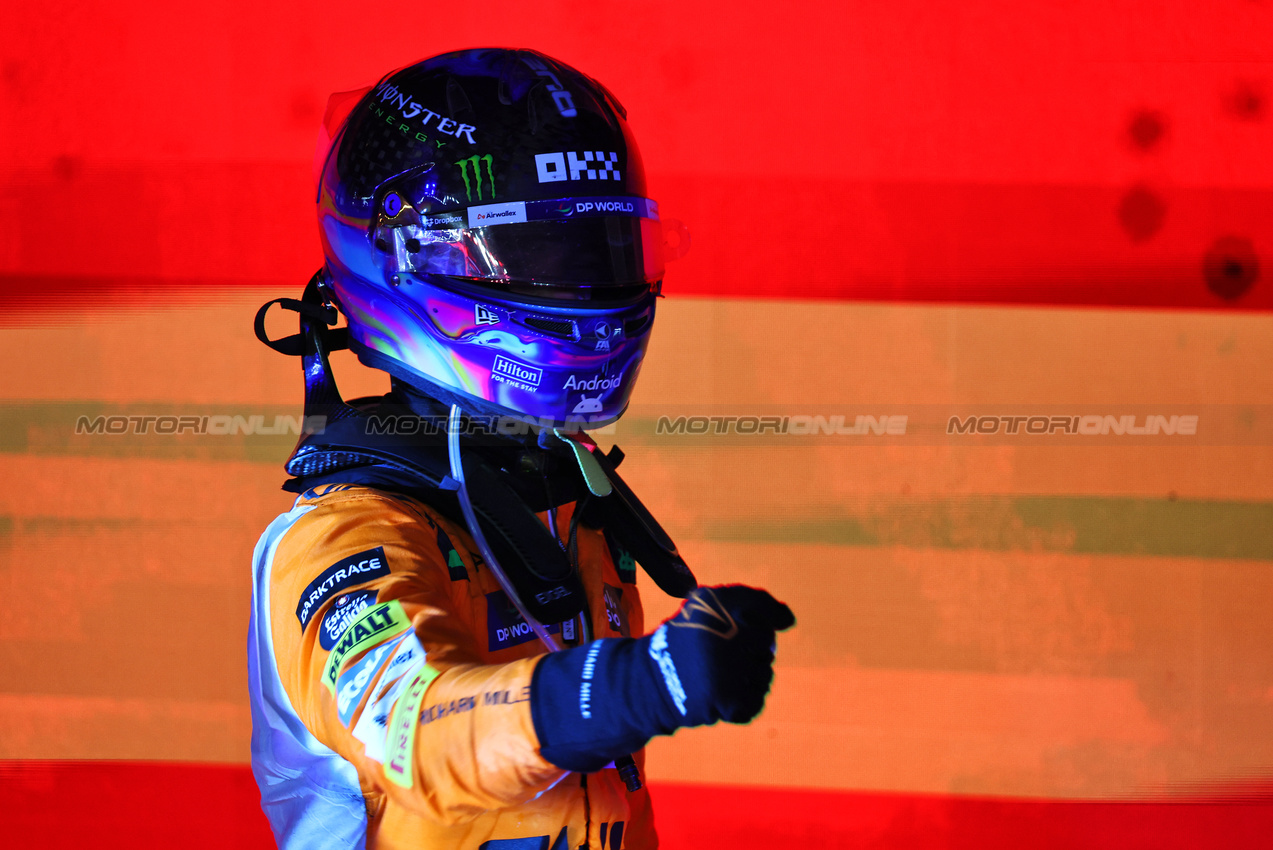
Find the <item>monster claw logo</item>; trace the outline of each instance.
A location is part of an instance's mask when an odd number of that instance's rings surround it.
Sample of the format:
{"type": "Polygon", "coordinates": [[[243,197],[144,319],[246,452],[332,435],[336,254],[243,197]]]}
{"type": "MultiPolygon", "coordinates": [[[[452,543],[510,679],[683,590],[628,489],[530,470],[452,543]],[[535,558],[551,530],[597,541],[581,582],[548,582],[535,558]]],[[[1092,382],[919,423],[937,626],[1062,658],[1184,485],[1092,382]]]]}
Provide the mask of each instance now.
{"type": "Polygon", "coordinates": [[[492,155],[486,155],[476,155],[460,160],[455,164],[459,167],[466,189],[466,197],[469,202],[473,202],[473,184],[476,184],[477,201],[484,200],[483,185],[483,178],[481,164],[485,163],[486,176],[489,186],[490,199],[496,198],[492,166],[493,160],[492,155]],[[472,181],[470,177],[470,166],[473,173],[472,181]]]}

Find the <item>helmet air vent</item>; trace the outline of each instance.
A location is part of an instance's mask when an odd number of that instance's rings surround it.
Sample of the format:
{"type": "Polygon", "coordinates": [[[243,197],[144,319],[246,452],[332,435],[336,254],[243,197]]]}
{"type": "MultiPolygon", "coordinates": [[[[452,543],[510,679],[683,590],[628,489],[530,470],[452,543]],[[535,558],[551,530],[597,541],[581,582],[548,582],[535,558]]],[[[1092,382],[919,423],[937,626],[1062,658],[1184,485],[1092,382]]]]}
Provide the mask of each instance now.
{"type": "Polygon", "coordinates": [[[631,338],[640,334],[650,324],[650,313],[646,314],[624,322],[624,333],[625,337],[631,338]]]}
{"type": "Polygon", "coordinates": [[[531,316],[523,320],[526,325],[546,333],[568,339],[578,339],[578,332],[574,322],[569,320],[554,319],[531,316]]]}
{"type": "Polygon", "coordinates": [[[475,112],[462,86],[454,76],[448,74],[446,89],[446,100],[452,119],[472,121],[475,117],[475,112]]]}

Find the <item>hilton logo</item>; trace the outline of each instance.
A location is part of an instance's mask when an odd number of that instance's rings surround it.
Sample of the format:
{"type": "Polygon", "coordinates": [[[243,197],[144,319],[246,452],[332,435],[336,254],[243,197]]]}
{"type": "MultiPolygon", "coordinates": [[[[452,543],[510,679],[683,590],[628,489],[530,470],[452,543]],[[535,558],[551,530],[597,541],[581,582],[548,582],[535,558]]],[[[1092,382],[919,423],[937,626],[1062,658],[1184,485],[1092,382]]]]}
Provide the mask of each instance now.
{"type": "Polygon", "coordinates": [[[542,370],[537,369],[514,361],[501,355],[497,356],[492,367],[492,372],[494,376],[532,387],[538,387],[542,378],[542,370]]]}

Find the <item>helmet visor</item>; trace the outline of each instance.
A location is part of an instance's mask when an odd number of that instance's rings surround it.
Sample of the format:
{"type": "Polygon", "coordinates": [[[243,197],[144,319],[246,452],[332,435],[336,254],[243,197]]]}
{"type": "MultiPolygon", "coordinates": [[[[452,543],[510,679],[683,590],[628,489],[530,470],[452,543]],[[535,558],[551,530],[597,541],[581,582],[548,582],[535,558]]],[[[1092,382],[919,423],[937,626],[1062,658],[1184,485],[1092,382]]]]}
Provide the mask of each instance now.
{"type": "MultiPolygon", "coordinates": [[[[663,235],[655,201],[633,197],[589,197],[483,205],[441,214],[419,215],[404,204],[396,216],[378,218],[374,244],[387,265],[395,272],[446,276],[493,284],[495,289],[551,297],[611,298],[653,288],[663,276],[663,235]]],[[[392,200],[380,208],[395,209],[392,200]]]]}

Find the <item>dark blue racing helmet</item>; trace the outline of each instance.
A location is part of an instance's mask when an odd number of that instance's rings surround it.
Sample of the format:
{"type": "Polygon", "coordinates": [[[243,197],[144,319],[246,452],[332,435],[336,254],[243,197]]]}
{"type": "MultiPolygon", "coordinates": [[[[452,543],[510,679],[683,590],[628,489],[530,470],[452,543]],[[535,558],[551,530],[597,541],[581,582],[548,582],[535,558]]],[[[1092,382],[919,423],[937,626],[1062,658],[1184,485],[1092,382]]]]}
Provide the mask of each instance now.
{"type": "Polygon", "coordinates": [[[646,350],[663,275],[663,232],[656,203],[647,197],[643,165],[622,106],[600,83],[562,63],[534,51],[490,48],[446,53],[393,72],[360,97],[343,121],[330,129],[333,141],[323,161],[319,184],[319,222],[328,275],[326,293],[348,320],[350,346],[363,363],[387,372],[428,395],[484,415],[517,415],[555,426],[589,427],[612,422],[625,410],[646,350]]]}

